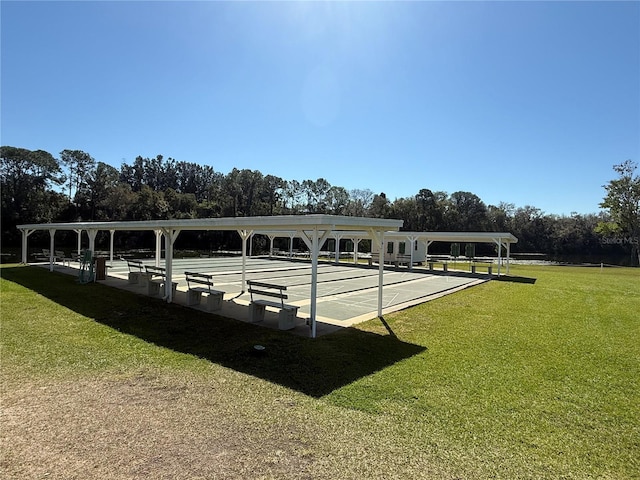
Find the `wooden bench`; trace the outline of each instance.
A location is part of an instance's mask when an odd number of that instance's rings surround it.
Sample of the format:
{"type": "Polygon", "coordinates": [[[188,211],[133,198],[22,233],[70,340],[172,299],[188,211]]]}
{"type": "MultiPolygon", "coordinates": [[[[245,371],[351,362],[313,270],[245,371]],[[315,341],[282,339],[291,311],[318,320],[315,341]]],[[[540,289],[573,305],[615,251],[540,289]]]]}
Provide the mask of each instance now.
{"type": "MultiPolygon", "coordinates": [[[[66,257],[63,251],[54,251],[53,259],[53,263],[57,263],[59,260],[64,265],[68,261],[72,260],[67,258],[66,257]]],[[[50,249],[42,249],[42,254],[36,254],[36,259],[41,261],[45,261],[49,262],[51,260],[50,249]]]]}
{"type": "Polygon", "coordinates": [[[222,307],[222,303],[225,292],[213,289],[213,276],[209,274],[206,274],[184,271],[188,287],[187,296],[187,305],[190,306],[197,305],[201,303],[202,294],[207,294],[207,310],[210,311],[220,310],[222,307]]]}
{"type": "Polygon", "coordinates": [[[50,261],[50,250],[48,249],[42,249],[42,253],[38,253],[34,254],[34,255],[38,261],[50,261]]]}
{"type": "Polygon", "coordinates": [[[435,263],[441,263],[442,265],[442,271],[444,272],[448,272],[448,260],[438,259],[430,259],[425,263],[427,263],[429,272],[430,271],[434,271],[435,269],[434,267],[435,263]]]}
{"type": "MultiPolygon", "coordinates": [[[[378,264],[379,262],[379,258],[377,253],[371,253],[367,258],[368,266],[373,266],[374,263],[378,264]]],[[[383,258],[383,262],[384,264],[384,260],[383,258]]]]}
{"type": "Polygon", "coordinates": [[[279,310],[279,329],[284,330],[294,329],[295,325],[295,320],[299,306],[288,305],[283,302],[289,297],[285,292],[288,287],[267,283],[247,280],[248,290],[251,296],[250,311],[250,322],[258,322],[264,320],[265,310],[267,306],[275,308],[279,310]],[[278,299],[280,301],[275,301],[264,299],[254,299],[254,295],[261,296],[265,296],[278,299]]]}
{"type": "MultiPolygon", "coordinates": [[[[477,268],[478,264],[485,264],[489,262],[478,260],[473,260],[473,262],[471,265],[471,271],[472,275],[477,273],[477,268]]],[[[492,264],[488,264],[490,265],[487,265],[487,273],[488,275],[492,275],[492,264]]]]}
{"type": "Polygon", "coordinates": [[[143,263],[141,260],[131,259],[126,260],[129,272],[128,275],[128,284],[138,284],[140,281],[142,276],[145,272],[143,263]]]}
{"type": "MultiPolygon", "coordinates": [[[[165,286],[166,280],[166,273],[165,268],[146,265],[145,267],[147,278],[147,292],[149,296],[157,296],[160,292],[160,288],[165,286]]],[[[177,282],[172,282],[172,288],[174,297],[177,287],[177,282]]]]}
{"type": "Polygon", "coordinates": [[[65,262],[69,267],[71,266],[71,262],[75,262],[79,264],[81,263],[82,258],[83,254],[77,254],[71,253],[70,256],[65,256],[63,251],[56,251],[56,257],[61,259],[64,266],[65,262]]]}
{"type": "MultiPolygon", "coordinates": [[[[398,254],[395,259],[388,259],[386,254],[383,260],[386,263],[391,263],[397,268],[402,265],[406,265],[410,269],[412,268],[411,257],[410,255],[402,254],[398,254]]],[[[379,262],[379,253],[371,253],[367,258],[369,266],[379,262]]]]}
{"type": "Polygon", "coordinates": [[[408,269],[412,269],[412,262],[411,255],[403,254],[398,254],[395,261],[395,266],[396,268],[402,265],[407,265],[408,269]]]}

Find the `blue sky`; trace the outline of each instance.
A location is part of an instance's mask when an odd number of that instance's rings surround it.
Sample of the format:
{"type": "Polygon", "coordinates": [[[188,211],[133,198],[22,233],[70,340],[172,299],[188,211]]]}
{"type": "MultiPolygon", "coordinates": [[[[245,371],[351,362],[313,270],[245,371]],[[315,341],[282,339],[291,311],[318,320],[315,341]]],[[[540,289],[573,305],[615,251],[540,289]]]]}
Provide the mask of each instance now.
{"type": "Polygon", "coordinates": [[[290,180],[326,178],[331,185],[383,192],[391,199],[414,196],[422,187],[452,193],[460,190],[475,193],[487,204],[513,203],[518,207],[531,205],[553,214],[598,212],[604,184],[615,177],[612,166],[628,159],[640,162],[640,2],[62,2],[2,2],[1,144],[48,151],[57,156],[62,149],[80,149],[117,168],[139,156],[162,156],[208,165],[226,175],[232,168],[254,169],[290,180]]]}

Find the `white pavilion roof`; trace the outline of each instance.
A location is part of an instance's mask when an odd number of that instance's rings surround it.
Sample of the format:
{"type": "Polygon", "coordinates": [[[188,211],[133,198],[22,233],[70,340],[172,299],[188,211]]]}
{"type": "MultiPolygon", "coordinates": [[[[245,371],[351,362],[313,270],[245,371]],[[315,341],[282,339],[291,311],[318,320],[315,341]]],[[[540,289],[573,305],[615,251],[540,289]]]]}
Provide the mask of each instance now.
{"type": "Polygon", "coordinates": [[[397,231],[403,224],[402,220],[316,214],[314,215],[293,215],[213,218],[193,219],[181,219],[133,221],[97,222],[76,222],[31,224],[17,225],[20,230],[126,230],[133,231],[165,229],[170,230],[245,230],[268,231],[296,231],[317,229],[323,231],[365,231],[369,230],[384,231],[397,231]]]}

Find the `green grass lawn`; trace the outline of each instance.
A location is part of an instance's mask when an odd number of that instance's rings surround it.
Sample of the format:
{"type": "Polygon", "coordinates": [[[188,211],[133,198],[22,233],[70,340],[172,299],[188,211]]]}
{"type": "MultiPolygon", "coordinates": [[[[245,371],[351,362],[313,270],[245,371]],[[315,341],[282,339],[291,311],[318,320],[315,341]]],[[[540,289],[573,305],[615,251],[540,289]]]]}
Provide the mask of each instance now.
{"type": "MultiPolygon", "coordinates": [[[[256,456],[244,470],[245,478],[606,478],[617,479],[640,478],[640,269],[512,266],[510,278],[494,281],[333,334],[313,340],[229,320],[95,284],[78,286],[73,278],[32,267],[4,266],[1,271],[1,341],[3,397],[9,398],[26,385],[64,385],[89,381],[116,382],[153,377],[166,386],[171,384],[216,385],[216,407],[238,428],[295,440],[295,446],[282,449],[294,464],[256,456]],[[257,342],[267,347],[266,355],[256,356],[252,347],[257,342]]],[[[16,464],[26,461],[18,450],[0,462],[0,473],[20,471],[16,464]]],[[[189,415],[206,419],[209,412],[195,408],[189,415]]]]}

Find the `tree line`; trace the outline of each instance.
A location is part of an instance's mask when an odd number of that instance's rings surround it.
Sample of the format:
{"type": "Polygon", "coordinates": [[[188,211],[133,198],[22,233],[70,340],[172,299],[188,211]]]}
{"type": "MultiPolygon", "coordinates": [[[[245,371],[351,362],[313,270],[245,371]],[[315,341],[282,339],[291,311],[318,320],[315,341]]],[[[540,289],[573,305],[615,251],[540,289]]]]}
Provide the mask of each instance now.
{"type": "MultiPolygon", "coordinates": [[[[412,196],[390,200],[383,192],[375,193],[367,188],[350,190],[332,185],[325,179],[287,180],[255,170],[235,168],[225,175],[210,166],[158,156],[151,158],[138,156],[131,164],[123,162],[119,170],[79,150],[63,150],[57,158],[45,151],[3,146],[0,150],[2,237],[3,245],[19,245],[18,223],[136,220],[274,215],[328,214],[403,219],[405,231],[507,231],[520,238],[513,251],[562,255],[608,256],[621,254],[627,250],[621,243],[602,241],[616,233],[623,234],[615,212],[606,198],[601,205],[610,211],[590,214],[553,215],[532,206],[517,207],[510,203],[487,205],[474,193],[463,191],[450,193],[424,188],[412,196]]],[[[615,171],[639,184],[638,177],[632,177],[636,165],[627,161],[627,170],[615,171]]]]}

